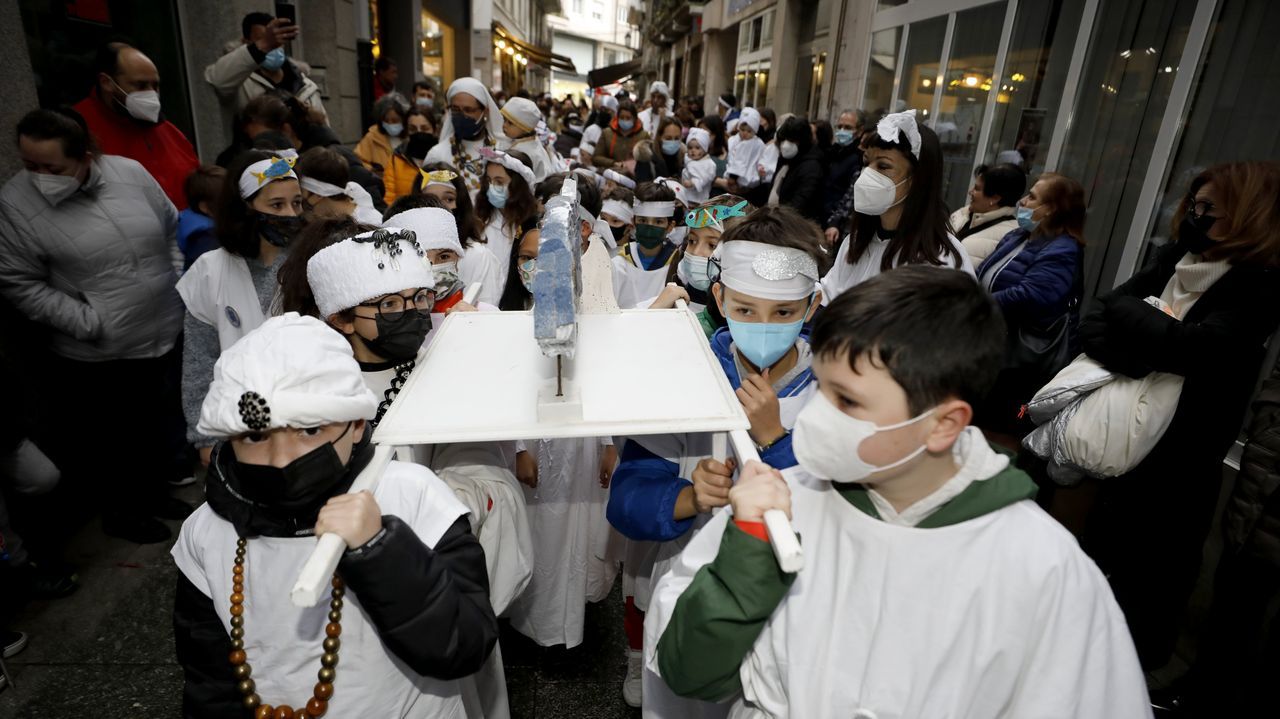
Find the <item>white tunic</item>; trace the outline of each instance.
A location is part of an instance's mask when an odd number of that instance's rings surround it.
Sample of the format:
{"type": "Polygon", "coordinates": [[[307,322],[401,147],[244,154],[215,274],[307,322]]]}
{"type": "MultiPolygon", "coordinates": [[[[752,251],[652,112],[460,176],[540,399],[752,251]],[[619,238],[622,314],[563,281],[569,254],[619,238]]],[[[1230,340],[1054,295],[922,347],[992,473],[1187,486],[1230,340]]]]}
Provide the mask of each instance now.
{"type": "Polygon", "coordinates": [[[714,160],[708,155],[698,160],[688,160],[686,155],[686,162],[682,172],[682,180],[691,181],[694,186],[686,188],[686,198],[691,206],[707,201],[709,197],[710,189],[716,176],[716,168],[714,160]]]}
{"type": "Polygon", "coordinates": [[[570,648],[582,643],[586,602],[600,601],[607,596],[617,574],[617,563],[604,559],[610,528],[605,517],[608,490],[598,484],[602,444],[597,438],[566,438],[528,442],[527,450],[535,454],[538,466],[538,486],[525,492],[533,541],[534,571],[528,586],[509,611],[512,627],[542,646],[565,645],[570,648]]]}
{"type": "Polygon", "coordinates": [[[499,297],[506,284],[510,263],[512,248],[520,228],[507,225],[504,220],[501,212],[496,210],[484,229],[487,247],[498,261],[497,276],[499,297]]]}
{"type": "Polygon", "coordinates": [[[745,141],[739,136],[730,137],[725,176],[736,175],[739,186],[743,188],[750,188],[760,184],[761,180],[759,166],[767,145],[757,136],[745,141]]]}
{"type": "MultiPolygon", "coordinates": [[[[1151,711],[1144,679],[1124,618],[1099,570],[1065,529],[1028,499],[958,524],[932,529],[898,526],[873,518],[841,498],[829,482],[816,479],[797,467],[783,473],[792,489],[793,524],[804,539],[806,564],[740,667],[743,691],[730,712],[731,717],[847,717],[906,718],[1150,717],[1151,711]]],[[[659,639],[676,601],[698,568],[714,559],[730,515],[722,511],[695,537],[670,573],[662,579],[646,624],[646,645],[659,639]]],[[[989,463],[994,452],[983,443],[970,460],[989,463]]],[[[649,651],[649,668],[656,672],[656,657],[649,651]]]]}
{"type": "Polygon", "coordinates": [[[635,259],[635,263],[620,255],[612,258],[613,268],[613,288],[619,307],[625,309],[640,307],[644,301],[658,297],[665,285],[667,276],[670,269],[669,262],[647,271],[638,264],[641,255],[638,243],[632,242],[629,249],[631,257],[635,259]]]}
{"type": "Polygon", "coordinates": [[[189,312],[198,320],[216,328],[221,350],[225,350],[246,334],[261,325],[266,320],[245,259],[220,247],[201,255],[177,282],[177,289],[189,312]]]}
{"type": "MultiPolygon", "coordinates": [[[[850,265],[848,261],[848,254],[852,241],[852,237],[846,236],[829,271],[822,279],[823,304],[827,305],[835,298],[848,289],[881,273],[881,262],[890,241],[878,237],[874,238],[863,255],[856,264],[850,265]]],[[[948,234],[948,240],[960,255],[960,265],[949,265],[975,277],[975,271],[968,253],[960,241],[953,235],[948,234]]],[[[895,261],[891,265],[897,267],[900,263],[895,261]]]]}
{"type": "Polygon", "coordinates": [[[467,245],[458,265],[459,276],[466,287],[478,283],[482,286],[477,302],[497,306],[505,287],[503,277],[508,266],[506,257],[499,259],[487,244],[471,241],[467,245]]]}
{"type": "MultiPolygon", "coordinates": [[[[510,149],[525,153],[531,160],[535,182],[540,182],[556,172],[555,165],[544,146],[539,141],[536,134],[517,140],[511,145],[510,149]]],[[[536,188],[531,187],[531,192],[536,188]]]]}
{"type": "MultiPolygon", "coordinates": [[[[295,577],[317,543],[313,537],[284,538],[262,537],[249,540],[245,568],[244,605],[245,650],[254,669],[253,678],[264,704],[292,704],[312,696],[329,607],[327,600],[307,609],[296,608],[288,596],[295,577]]],[[[414,718],[466,717],[459,681],[422,677],[385,648],[373,624],[368,620],[357,593],[348,590],[342,624],[342,650],[335,692],[329,703],[329,715],[414,718]]],[[[236,529],[205,503],[185,521],[171,554],[178,568],[193,585],[211,599],[229,634],[231,581],[237,541],[236,529]]],[[[434,547],[446,531],[466,510],[445,485],[425,467],[392,461],[374,493],[382,514],[397,516],[409,526],[427,547],[434,547]]]]}

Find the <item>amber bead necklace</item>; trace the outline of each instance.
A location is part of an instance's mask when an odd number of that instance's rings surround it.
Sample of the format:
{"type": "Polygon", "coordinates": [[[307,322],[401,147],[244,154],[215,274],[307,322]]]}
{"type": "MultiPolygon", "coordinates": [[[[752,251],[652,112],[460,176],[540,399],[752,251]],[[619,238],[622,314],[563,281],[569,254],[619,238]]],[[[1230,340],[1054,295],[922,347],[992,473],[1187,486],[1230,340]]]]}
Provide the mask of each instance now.
{"type": "Polygon", "coordinates": [[[233,569],[233,592],[230,598],[232,651],[229,656],[239,692],[244,696],[243,702],[244,708],[253,710],[255,719],[312,719],[325,716],[333,694],[340,644],[342,599],[345,592],[342,580],[335,574],[332,583],[329,622],[326,626],[321,665],[312,698],[302,707],[295,710],[286,704],[276,707],[261,703],[244,648],[243,608],[244,594],[244,563],[247,550],[247,540],[239,537],[233,569]]]}

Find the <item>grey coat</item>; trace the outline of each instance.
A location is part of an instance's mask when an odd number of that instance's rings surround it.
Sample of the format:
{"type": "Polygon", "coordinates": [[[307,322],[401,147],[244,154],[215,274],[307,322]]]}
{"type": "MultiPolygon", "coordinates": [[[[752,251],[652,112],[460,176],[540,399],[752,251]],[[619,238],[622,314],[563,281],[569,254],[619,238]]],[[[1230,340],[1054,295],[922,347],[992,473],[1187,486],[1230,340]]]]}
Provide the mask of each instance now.
{"type": "Polygon", "coordinates": [[[32,184],[29,171],[22,170],[0,190],[0,293],[28,318],[53,330],[50,349],[62,357],[82,361],[151,358],[163,355],[173,347],[182,326],[183,306],[175,288],[176,276],[170,251],[177,229],[177,212],[156,182],[139,163],[128,158],[106,155],[93,158],[87,182],[73,195],[54,207],[32,184]]]}

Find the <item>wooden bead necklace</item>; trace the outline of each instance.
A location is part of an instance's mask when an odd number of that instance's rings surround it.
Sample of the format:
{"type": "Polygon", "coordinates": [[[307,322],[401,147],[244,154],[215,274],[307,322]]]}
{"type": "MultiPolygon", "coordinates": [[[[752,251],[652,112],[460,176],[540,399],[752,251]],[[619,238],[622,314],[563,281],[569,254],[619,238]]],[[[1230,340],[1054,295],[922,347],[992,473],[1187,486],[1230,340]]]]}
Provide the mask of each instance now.
{"type": "Polygon", "coordinates": [[[319,682],[315,685],[312,697],[303,708],[294,709],[286,704],[276,707],[261,703],[244,648],[243,608],[244,594],[244,562],[247,551],[247,540],[239,537],[233,569],[233,591],[230,600],[232,651],[229,656],[238,690],[243,696],[243,706],[254,711],[254,719],[314,719],[325,715],[334,690],[341,630],[341,613],[345,591],[343,581],[335,574],[332,581],[331,599],[321,661],[322,667],[318,673],[319,682]]]}

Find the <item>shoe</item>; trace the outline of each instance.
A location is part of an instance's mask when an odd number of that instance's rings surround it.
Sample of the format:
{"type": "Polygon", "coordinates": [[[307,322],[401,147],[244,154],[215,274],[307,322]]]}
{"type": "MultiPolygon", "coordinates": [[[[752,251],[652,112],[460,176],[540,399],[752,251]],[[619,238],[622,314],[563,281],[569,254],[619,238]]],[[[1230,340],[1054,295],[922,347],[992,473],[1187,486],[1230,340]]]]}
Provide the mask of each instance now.
{"type": "Polygon", "coordinates": [[[643,652],[629,649],[627,653],[627,673],[622,686],[622,692],[624,700],[629,706],[639,708],[642,704],[642,684],[643,652]]]}
{"type": "Polygon", "coordinates": [[[137,517],[118,516],[114,517],[104,517],[102,527],[105,534],[139,544],[150,544],[168,541],[173,536],[169,528],[159,521],[150,517],[137,517]]]}
{"type": "Polygon", "coordinates": [[[15,656],[26,648],[28,643],[28,637],[25,633],[16,631],[4,631],[0,633],[0,644],[3,648],[3,658],[9,658],[15,656]]]}
{"type": "Polygon", "coordinates": [[[190,505],[180,500],[170,497],[166,497],[159,500],[153,505],[151,514],[156,518],[170,520],[184,520],[192,514],[194,510],[190,505]]]}
{"type": "Polygon", "coordinates": [[[31,561],[17,568],[19,582],[24,582],[31,598],[43,600],[58,599],[72,594],[78,587],[78,575],[68,568],[31,561]]]}
{"type": "Polygon", "coordinates": [[[178,478],[175,478],[168,480],[168,485],[175,488],[188,486],[195,483],[197,481],[195,475],[189,475],[178,478]]]}

